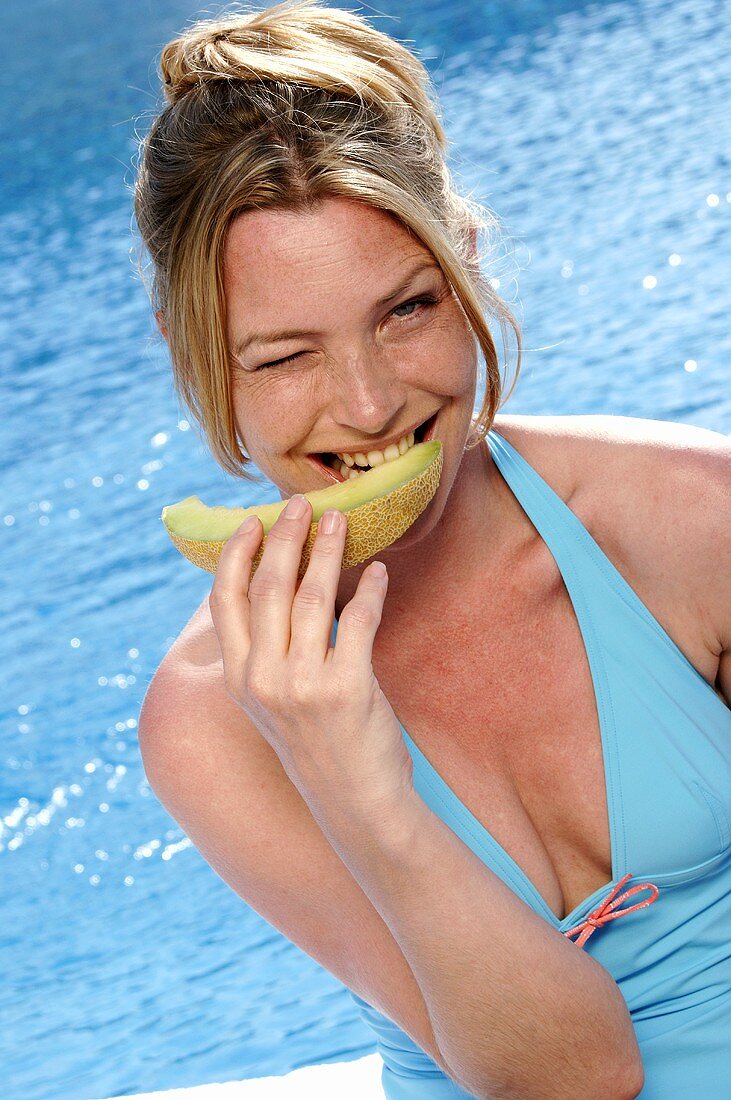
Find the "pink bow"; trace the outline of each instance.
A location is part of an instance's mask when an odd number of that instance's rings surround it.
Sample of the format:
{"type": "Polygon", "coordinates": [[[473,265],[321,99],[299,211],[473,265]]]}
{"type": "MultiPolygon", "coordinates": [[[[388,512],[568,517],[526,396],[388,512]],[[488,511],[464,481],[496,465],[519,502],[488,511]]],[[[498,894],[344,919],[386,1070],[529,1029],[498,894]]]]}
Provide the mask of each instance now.
{"type": "Polygon", "coordinates": [[[571,938],[576,932],[580,933],[578,939],[574,941],[578,946],[583,947],[590,935],[598,928],[609,921],[643,908],[651,904],[657,899],[659,892],[658,887],[649,882],[636,884],[618,897],[614,897],[628,880],[632,878],[632,874],[628,873],[619,881],[599,906],[595,909],[577,925],[562,934],[571,938]],[[653,895],[627,908],[622,909],[618,908],[625,899],[646,888],[654,891],[653,895]]]}

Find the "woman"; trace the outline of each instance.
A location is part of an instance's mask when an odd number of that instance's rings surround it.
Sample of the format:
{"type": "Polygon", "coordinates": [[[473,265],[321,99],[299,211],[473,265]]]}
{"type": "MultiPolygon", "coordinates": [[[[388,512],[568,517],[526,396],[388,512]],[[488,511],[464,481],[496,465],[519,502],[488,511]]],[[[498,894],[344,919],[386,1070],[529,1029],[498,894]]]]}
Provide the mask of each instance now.
{"type": "Polygon", "coordinates": [[[167,104],[144,141],[135,198],[136,219],[154,266],[153,303],[181,395],[201,423],[220,466],[239,478],[250,460],[294,503],[364,462],[386,461],[426,435],[443,443],[444,467],[438,491],[414,525],[374,562],[341,570],[346,517],[328,531],[322,522],[309,568],[298,585],[297,569],[312,510],[283,512],[251,577],[262,525],[237,532],[224,547],[211,592],[165,657],[146,695],[138,730],[146,772],[158,796],[218,873],[259,913],[345,983],[379,1041],[387,1097],[628,1098],[721,1097],[731,1074],[724,1029],[731,1016],[728,932],[731,900],[731,635],[728,578],[729,447],[718,433],[683,426],[612,417],[499,416],[505,395],[487,313],[520,340],[517,324],[480,271],[476,234],[493,224],[455,191],[445,163],[446,143],[426,70],[411,52],[352,13],[299,2],[196,24],[164,48],[161,61],[167,104]],[[486,364],[485,403],[473,421],[480,349],[486,364]]]}

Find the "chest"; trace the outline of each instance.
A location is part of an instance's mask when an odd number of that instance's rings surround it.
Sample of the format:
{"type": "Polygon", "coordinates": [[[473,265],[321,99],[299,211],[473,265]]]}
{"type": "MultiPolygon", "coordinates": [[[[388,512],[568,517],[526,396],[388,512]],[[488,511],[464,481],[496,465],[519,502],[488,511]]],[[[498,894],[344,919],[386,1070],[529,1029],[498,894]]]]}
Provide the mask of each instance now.
{"type": "Polygon", "coordinates": [[[546,584],[533,588],[522,586],[522,600],[510,599],[510,593],[432,620],[426,642],[374,655],[374,670],[397,716],[427,759],[464,805],[519,866],[560,920],[612,877],[611,848],[601,736],[592,677],[581,632],[567,591],[556,573],[546,584]]]}

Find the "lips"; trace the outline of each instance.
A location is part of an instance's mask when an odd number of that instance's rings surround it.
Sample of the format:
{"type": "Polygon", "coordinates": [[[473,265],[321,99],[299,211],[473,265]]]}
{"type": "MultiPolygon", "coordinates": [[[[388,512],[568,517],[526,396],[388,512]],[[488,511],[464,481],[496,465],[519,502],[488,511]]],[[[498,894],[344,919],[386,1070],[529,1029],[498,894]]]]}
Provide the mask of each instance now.
{"type": "MultiPolygon", "coordinates": [[[[337,483],[342,483],[345,479],[339,471],[334,469],[325,462],[323,453],[313,453],[307,456],[310,461],[315,465],[320,473],[325,475],[331,481],[337,483]]],[[[439,410],[437,410],[433,415],[416,428],[414,430],[415,438],[415,442],[424,442],[432,438],[439,410]]]]}

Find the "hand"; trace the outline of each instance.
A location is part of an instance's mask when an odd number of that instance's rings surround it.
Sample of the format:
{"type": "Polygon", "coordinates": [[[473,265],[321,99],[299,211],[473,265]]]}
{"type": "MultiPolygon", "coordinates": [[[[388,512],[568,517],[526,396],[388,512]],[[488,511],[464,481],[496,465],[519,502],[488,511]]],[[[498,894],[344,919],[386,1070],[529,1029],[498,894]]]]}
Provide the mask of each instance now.
{"type": "Polygon", "coordinates": [[[320,526],[309,565],[297,589],[297,577],[302,548],[311,523],[311,504],[305,499],[305,513],[296,519],[284,510],[269,533],[260,564],[251,581],[251,566],[264,530],[256,517],[250,529],[239,528],[223,547],[208,602],[222,654],[226,691],[251,719],[278,756],[286,772],[321,825],[344,812],[383,824],[413,792],[413,765],[397,719],[371,668],[373,643],[381,618],[387,583],[368,566],[361,577],[355,594],[340,615],[335,648],[330,642],[347,525],[346,515],[339,513],[339,528],[326,535],[320,526]]]}

